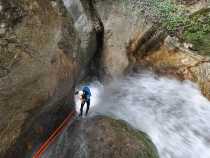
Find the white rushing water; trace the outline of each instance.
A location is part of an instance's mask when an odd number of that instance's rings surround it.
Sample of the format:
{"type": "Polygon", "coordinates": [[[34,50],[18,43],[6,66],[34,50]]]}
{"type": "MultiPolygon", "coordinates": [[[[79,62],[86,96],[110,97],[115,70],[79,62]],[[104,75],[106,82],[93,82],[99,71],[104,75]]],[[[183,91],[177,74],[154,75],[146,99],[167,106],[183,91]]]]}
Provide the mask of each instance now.
{"type": "MultiPolygon", "coordinates": [[[[148,134],[156,146],[161,158],[210,158],[210,102],[204,97],[202,95],[200,91],[195,85],[188,81],[180,82],[180,81],[164,78],[158,78],[154,75],[150,73],[140,74],[133,75],[124,79],[113,81],[107,85],[103,86],[97,82],[91,84],[90,86],[93,94],[91,103],[90,116],[99,115],[105,115],[124,120],[134,127],[148,134]]],[[[79,110],[79,102],[77,102],[77,110],[79,110]]]]}

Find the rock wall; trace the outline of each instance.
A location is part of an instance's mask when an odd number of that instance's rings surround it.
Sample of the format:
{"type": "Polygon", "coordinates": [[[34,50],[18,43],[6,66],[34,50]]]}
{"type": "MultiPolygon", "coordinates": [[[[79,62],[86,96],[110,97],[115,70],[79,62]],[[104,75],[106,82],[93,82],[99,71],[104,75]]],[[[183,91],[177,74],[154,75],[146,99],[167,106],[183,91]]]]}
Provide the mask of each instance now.
{"type": "MultiPolygon", "coordinates": [[[[0,96],[0,157],[5,157],[10,158],[15,156],[16,158],[31,157],[30,155],[40,142],[44,140],[52,131],[66,116],[69,112],[74,110],[74,106],[73,97],[74,87],[81,77],[81,69],[89,64],[91,60],[95,55],[97,47],[97,43],[86,38],[86,47],[91,47],[92,50],[85,52],[81,44],[84,40],[82,35],[78,33],[74,26],[74,20],[66,10],[62,1],[46,0],[1,0],[0,5],[0,96]]],[[[92,37],[96,37],[96,32],[95,30],[91,32],[92,37]]]]}
{"type": "Polygon", "coordinates": [[[167,33],[160,27],[152,26],[143,34],[138,35],[133,37],[129,44],[127,48],[129,58],[132,65],[133,70],[137,70],[138,72],[139,67],[153,71],[161,75],[165,75],[169,77],[175,77],[180,80],[189,80],[197,84],[201,90],[204,96],[210,99],[210,73],[209,69],[210,63],[210,58],[207,56],[202,56],[197,52],[191,50],[191,43],[182,43],[177,39],[179,38],[167,36],[167,33]]]}
{"type": "Polygon", "coordinates": [[[102,67],[102,71],[105,77],[118,77],[122,75],[126,71],[129,66],[129,62],[127,54],[127,46],[132,37],[139,33],[143,33],[149,26],[150,28],[150,23],[147,22],[144,17],[136,14],[137,10],[133,10],[132,5],[124,1],[118,0],[112,1],[114,0],[105,0],[107,1],[99,0],[95,0],[95,5],[101,19],[104,25],[104,45],[102,53],[101,63],[102,67]]]}
{"type": "Polygon", "coordinates": [[[75,29],[76,29],[80,37],[81,41],[80,47],[81,49],[80,58],[83,60],[79,63],[81,63],[83,72],[82,71],[83,76],[87,70],[86,64],[87,65],[88,64],[89,71],[90,75],[94,76],[94,75],[100,78],[100,64],[101,52],[103,48],[104,28],[103,24],[100,18],[96,9],[95,8],[94,1],[92,0],[64,0],[64,3],[72,17],[73,17],[75,29]],[[91,61],[89,60],[92,59],[91,61]]]}
{"type": "Polygon", "coordinates": [[[210,58],[206,56],[201,56],[183,46],[187,44],[182,44],[178,42],[176,38],[167,37],[158,50],[149,53],[143,58],[139,58],[138,61],[139,64],[144,65],[150,68],[159,74],[163,75],[172,76],[182,80],[190,80],[197,84],[200,88],[204,96],[206,96],[209,100],[210,98],[210,65],[210,58]]]}
{"type": "MultiPolygon", "coordinates": [[[[210,99],[210,81],[209,83],[210,75],[209,67],[210,62],[208,56],[201,56],[202,53],[197,52],[192,50],[192,44],[179,40],[175,37],[171,37],[166,33],[165,29],[157,24],[152,24],[154,25],[150,26],[143,32],[138,33],[131,37],[127,47],[127,53],[131,67],[134,66],[134,70],[139,67],[149,69],[158,73],[158,74],[176,77],[182,80],[189,80],[197,84],[201,90],[204,96],[210,99]]],[[[207,1],[194,1],[191,4],[190,1],[181,1],[182,4],[186,4],[186,8],[192,13],[199,10],[203,10],[204,8],[208,7],[207,1]],[[199,7],[196,6],[199,5],[199,7]]]]}

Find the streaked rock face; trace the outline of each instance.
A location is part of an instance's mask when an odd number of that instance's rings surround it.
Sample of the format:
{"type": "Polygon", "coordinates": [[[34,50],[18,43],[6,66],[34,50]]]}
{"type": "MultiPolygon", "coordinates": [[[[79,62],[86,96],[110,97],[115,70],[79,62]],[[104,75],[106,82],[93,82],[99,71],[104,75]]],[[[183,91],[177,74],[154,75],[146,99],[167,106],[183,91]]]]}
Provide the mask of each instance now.
{"type": "Polygon", "coordinates": [[[110,0],[105,1],[101,0],[96,0],[95,5],[101,19],[104,25],[104,45],[102,53],[101,63],[105,77],[118,77],[122,75],[129,66],[129,62],[127,54],[127,46],[131,38],[137,33],[143,33],[151,25],[148,23],[146,23],[145,18],[134,14],[138,10],[132,10],[132,5],[123,1],[118,0],[114,1],[110,0]]]}
{"type": "MultiPolygon", "coordinates": [[[[1,19],[0,24],[0,141],[0,157],[24,157],[32,157],[27,153],[32,153],[41,140],[45,139],[54,128],[65,118],[68,113],[74,109],[73,95],[75,83],[79,80],[81,67],[87,66],[93,57],[95,52],[96,43],[87,39],[87,48],[93,42],[93,51],[86,52],[85,57],[82,54],[82,48],[80,44],[81,38],[74,27],[74,23],[72,18],[65,8],[62,1],[38,0],[2,0],[0,3],[0,15],[1,19]]],[[[92,31],[92,36],[96,37],[96,31],[92,31]]]]}
{"type": "Polygon", "coordinates": [[[89,65],[89,67],[91,70],[90,74],[91,73],[100,76],[100,63],[101,53],[103,46],[103,41],[104,29],[103,24],[100,18],[92,0],[64,0],[64,3],[68,11],[72,17],[74,21],[74,26],[76,30],[77,31],[81,41],[80,46],[81,49],[79,57],[81,59],[80,64],[81,62],[82,69],[83,71],[87,70],[87,69],[86,65],[91,61],[89,60],[93,58],[93,59],[89,65]]]}

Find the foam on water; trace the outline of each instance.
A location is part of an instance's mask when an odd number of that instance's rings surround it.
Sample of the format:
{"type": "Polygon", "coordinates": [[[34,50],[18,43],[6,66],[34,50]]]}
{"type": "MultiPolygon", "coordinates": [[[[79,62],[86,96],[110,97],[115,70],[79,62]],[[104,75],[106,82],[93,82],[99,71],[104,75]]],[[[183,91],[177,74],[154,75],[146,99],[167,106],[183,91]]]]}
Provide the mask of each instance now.
{"type": "MultiPolygon", "coordinates": [[[[101,115],[105,115],[124,120],[134,127],[148,134],[156,146],[161,158],[210,158],[210,102],[203,96],[198,88],[192,83],[188,81],[181,82],[176,80],[172,80],[164,77],[158,78],[154,75],[150,73],[144,74],[136,74],[126,78],[125,79],[115,80],[104,86],[96,82],[90,85],[93,94],[91,102],[90,116],[101,115]]],[[[80,104],[77,100],[77,110],[79,111],[80,104]]]]}

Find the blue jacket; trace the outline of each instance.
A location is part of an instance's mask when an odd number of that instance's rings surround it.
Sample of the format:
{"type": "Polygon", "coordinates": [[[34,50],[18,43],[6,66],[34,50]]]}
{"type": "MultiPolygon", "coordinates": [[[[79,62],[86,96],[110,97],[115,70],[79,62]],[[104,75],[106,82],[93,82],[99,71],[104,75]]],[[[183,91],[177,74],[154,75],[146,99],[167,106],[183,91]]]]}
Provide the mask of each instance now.
{"type": "Polygon", "coordinates": [[[90,99],[91,93],[90,89],[88,88],[90,87],[85,86],[84,88],[83,86],[83,90],[85,97],[85,98],[90,99]]]}

